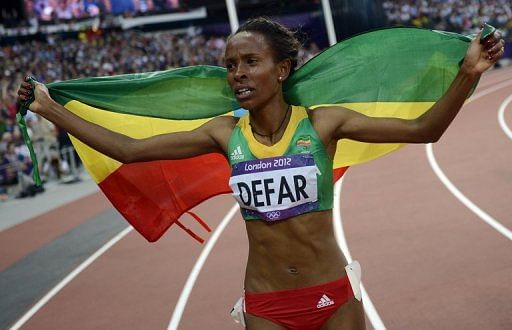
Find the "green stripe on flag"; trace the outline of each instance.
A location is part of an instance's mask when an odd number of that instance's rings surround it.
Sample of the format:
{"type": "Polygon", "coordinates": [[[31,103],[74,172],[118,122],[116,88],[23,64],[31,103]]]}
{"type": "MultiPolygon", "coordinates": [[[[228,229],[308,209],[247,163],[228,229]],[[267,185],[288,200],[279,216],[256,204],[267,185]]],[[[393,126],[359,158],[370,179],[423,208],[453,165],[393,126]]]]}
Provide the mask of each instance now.
{"type": "Polygon", "coordinates": [[[361,34],[338,43],[318,55],[298,70],[285,85],[285,92],[289,102],[293,104],[299,103],[308,106],[323,103],[371,102],[415,102],[436,101],[443,95],[458,72],[460,63],[463,59],[471,38],[453,33],[447,33],[415,28],[390,28],[361,34]]]}
{"type": "Polygon", "coordinates": [[[79,79],[52,83],[48,85],[52,97],[60,104],[64,104],[74,99],[95,107],[115,112],[121,113],[179,120],[208,118],[227,113],[237,107],[233,94],[226,81],[226,70],[220,67],[210,66],[194,66],[165,71],[79,79]]]}

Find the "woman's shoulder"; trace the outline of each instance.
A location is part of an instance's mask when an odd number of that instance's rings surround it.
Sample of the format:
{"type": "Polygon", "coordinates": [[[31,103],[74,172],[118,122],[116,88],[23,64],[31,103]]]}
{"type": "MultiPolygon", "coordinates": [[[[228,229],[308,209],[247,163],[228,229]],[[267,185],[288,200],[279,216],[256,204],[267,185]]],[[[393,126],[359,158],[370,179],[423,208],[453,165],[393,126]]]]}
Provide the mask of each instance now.
{"type": "Polygon", "coordinates": [[[219,146],[226,152],[229,140],[238,121],[237,117],[226,115],[222,115],[224,116],[219,116],[212,119],[203,124],[199,129],[209,135],[212,139],[216,141],[219,146]]]}
{"type": "Polygon", "coordinates": [[[215,137],[220,140],[227,141],[231,135],[234,129],[238,122],[239,118],[234,116],[224,115],[216,117],[204,124],[206,130],[210,132],[211,136],[215,137]]]}
{"type": "Polygon", "coordinates": [[[233,116],[229,115],[224,115],[213,118],[210,122],[210,124],[220,128],[220,127],[233,129],[236,125],[238,122],[240,118],[238,117],[233,116]]]}
{"type": "Polygon", "coordinates": [[[342,116],[350,110],[340,105],[320,105],[318,106],[308,107],[306,108],[309,118],[313,123],[317,121],[329,121],[337,117],[342,116]]]}
{"type": "Polygon", "coordinates": [[[342,106],[334,105],[323,105],[321,106],[308,108],[308,116],[311,124],[323,142],[326,146],[330,144],[333,140],[337,129],[341,124],[347,120],[350,110],[342,106]]]}

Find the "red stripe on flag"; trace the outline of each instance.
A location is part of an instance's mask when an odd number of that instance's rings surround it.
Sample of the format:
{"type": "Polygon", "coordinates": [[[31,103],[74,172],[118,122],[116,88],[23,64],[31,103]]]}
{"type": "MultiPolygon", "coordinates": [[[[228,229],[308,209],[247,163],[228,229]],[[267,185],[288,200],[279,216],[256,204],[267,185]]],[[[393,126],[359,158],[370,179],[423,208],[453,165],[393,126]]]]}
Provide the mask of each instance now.
{"type": "Polygon", "coordinates": [[[340,179],[345,173],[349,167],[347,166],[348,167],[343,167],[337,168],[333,170],[333,179],[334,183],[340,179]]]}
{"type": "Polygon", "coordinates": [[[120,167],[98,185],[116,208],[138,232],[151,242],[158,240],[169,227],[185,212],[207,199],[216,195],[230,192],[228,184],[230,169],[226,159],[221,154],[209,154],[187,159],[126,164],[120,167]]]}

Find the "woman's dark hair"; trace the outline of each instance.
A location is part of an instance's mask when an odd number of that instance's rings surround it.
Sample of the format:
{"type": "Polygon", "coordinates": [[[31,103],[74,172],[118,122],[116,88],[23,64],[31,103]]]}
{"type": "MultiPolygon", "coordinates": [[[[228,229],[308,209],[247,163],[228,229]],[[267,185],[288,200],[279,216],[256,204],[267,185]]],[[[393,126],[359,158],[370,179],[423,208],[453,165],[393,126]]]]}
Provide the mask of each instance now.
{"type": "Polygon", "coordinates": [[[300,46],[300,43],[294,35],[294,33],[281,24],[264,17],[260,17],[249,20],[239,27],[235,34],[235,35],[241,32],[255,32],[263,35],[270,46],[274,53],[275,61],[279,62],[288,58],[291,62],[290,76],[294,72],[298,62],[298,54],[300,46]]]}

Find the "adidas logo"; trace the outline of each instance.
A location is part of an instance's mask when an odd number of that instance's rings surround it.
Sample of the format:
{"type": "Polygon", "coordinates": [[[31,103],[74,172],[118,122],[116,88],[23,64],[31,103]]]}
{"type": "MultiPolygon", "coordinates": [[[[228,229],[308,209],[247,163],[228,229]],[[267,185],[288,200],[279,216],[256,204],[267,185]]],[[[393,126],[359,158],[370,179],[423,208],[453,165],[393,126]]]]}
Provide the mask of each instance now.
{"type": "Polygon", "coordinates": [[[231,160],[240,160],[244,159],[244,156],[241,149],[240,145],[236,147],[230,155],[231,160]]]}
{"type": "Polygon", "coordinates": [[[323,295],[319,301],[318,300],[317,307],[318,309],[321,308],[329,306],[334,304],[334,301],[329,298],[329,297],[324,294],[323,295]]]}

